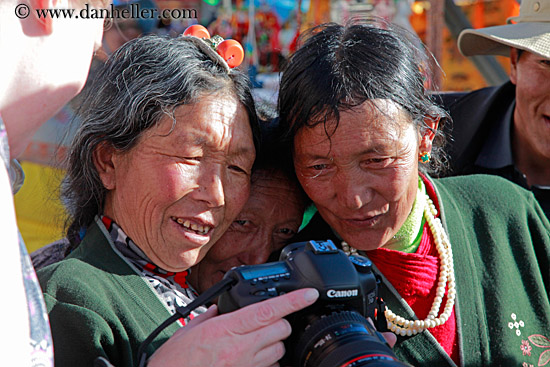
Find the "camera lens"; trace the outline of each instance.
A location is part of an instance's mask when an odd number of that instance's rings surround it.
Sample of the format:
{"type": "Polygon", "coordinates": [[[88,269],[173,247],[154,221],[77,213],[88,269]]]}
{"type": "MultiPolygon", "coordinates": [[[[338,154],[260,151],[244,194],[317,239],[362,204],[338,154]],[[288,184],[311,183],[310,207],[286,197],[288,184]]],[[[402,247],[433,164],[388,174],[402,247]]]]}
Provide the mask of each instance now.
{"type": "Polygon", "coordinates": [[[399,361],[390,348],[367,320],[357,312],[351,311],[340,311],[318,318],[312,322],[298,338],[295,350],[293,366],[308,367],[329,367],[392,366],[410,366],[399,361]]]}

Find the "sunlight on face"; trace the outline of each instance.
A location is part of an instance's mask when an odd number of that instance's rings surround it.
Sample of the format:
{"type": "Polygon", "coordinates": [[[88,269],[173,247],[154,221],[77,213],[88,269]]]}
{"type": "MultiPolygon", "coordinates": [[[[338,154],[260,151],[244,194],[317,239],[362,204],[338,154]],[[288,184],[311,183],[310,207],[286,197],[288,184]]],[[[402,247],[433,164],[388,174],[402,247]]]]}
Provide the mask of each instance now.
{"type": "Polygon", "coordinates": [[[294,139],[294,164],[299,181],[325,221],[346,241],[353,247],[363,250],[372,250],[383,246],[401,227],[411,210],[415,199],[418,182],[418,163],[419,137],[409,115],[391,101],[383,100],[372,100],[350,110],[340,112],[339,125],[329,139],[322,123],[310,128],[306,127],[299,130],[294,139]]]}
{"type": "Polygon", "coordinates": [[[177,107],[175,116],[177,121],[172,131],[172,119],[166,115],[158,125],[145,132],[135,147],[128,152],[113,154],[114,179],[115,187],[107,193],[105,214],[115,220],[155,264],[169,271],[182,271],[195,264],[221,236],[239,213],[248,198],[251,170],[255,155],[252,134],[245,109],[234,96],[222,95],[205,96],[196,104],[177,107]]]}
{"type": "MultiPolygon", "coordinates": [[[[516,104],[514,112],[514,133],[521,143],[520,150],[524,151],[546,165],[550,157],[550,87],[550,60],[528,52],[523,52],[520,58],[512,65],[511,80],[516,86],[516,104]]],[[[515,60],[517,56],[513,54],[511,59],[515,60]]]]}
{"type": "Polygon", "coordinates": [[[284,174],[273,172],[269,170],[261,170],[254,173],[249,198],[245,206],[223,236],[211,249],[202,261],[193,268],[189,279],[191,283],[197,287],[201,293],[220,280],[226,272],[234,266],[265,263],[272,252],[282,249],[297,232],[301,223],[305,204],[297,184],[289,180],[284,174]]]}

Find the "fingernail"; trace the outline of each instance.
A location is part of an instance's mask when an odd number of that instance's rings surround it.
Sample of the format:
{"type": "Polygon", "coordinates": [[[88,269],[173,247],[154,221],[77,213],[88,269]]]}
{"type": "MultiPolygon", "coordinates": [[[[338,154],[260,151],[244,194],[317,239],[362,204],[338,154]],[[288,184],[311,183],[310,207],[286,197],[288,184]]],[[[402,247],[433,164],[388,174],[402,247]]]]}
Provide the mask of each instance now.
{"type": "Polygon", "coordinates": [[[309,302],[315,301],[319,296],[319,291],[318,293],[317,289],[308,289],[304,295],[304,299],[309,302]]]}

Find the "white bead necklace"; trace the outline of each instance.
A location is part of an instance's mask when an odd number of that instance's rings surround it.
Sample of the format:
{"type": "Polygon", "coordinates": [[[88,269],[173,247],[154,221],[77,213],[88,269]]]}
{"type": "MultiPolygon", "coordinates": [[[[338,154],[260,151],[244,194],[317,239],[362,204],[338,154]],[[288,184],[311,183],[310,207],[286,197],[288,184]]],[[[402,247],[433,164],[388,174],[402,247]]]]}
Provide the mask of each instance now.
{"type": "MultiPolygon", "coordinates": [[[[430,311],[426,319],[422,320],[408,320],[395,314],[386,306],[385,314],[388,324],[388,328],[397,335],[406,336],[415,335],[429,328],[432,328],[444,324],[450,316],[453,308],[456,295],[454,270],[452,253],[449,239],[443,227],[440,219],[435,217],[437,213],[435,206],[429,196],[424,194],[426,202],[424,209],[424,215],[434,238],[435,243],[440,259],[440,275],[435,298],[430,311]],[[446,287],[448,287],[447,300],[442,313],[438,316],[442,300],[445,294],[446,287]]],[[[342,249],[348,256],[358,254],[358,250],[350,246],[346,242],[342,242],[342,249]]]]}

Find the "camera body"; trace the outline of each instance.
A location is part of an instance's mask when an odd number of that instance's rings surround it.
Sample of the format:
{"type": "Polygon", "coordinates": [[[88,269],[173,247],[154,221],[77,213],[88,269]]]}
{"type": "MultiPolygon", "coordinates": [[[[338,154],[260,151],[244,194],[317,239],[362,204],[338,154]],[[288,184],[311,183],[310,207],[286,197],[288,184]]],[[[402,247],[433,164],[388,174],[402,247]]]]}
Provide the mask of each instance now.
{"type": "Polygon", "coordinates": [[[367,257],[356,255],[348,256],[336,247],[331,240],[301,242],[290,244],[283,249],[278,262],[255,265],[246,265],[233,268],[225,274],[224,278],[231,278],[234,285],[218,298],[218,309],[220,313],[227,313],[258,302],[301,288],[309,287],[318,289],[320,297],[313,305],[286,317],[293,329],[291,336],[285,341],[286,355],[281,361],[281,366],[312,367],[409,366],[399,361],[383,337],[365,318],[370,318],[382,328],[387,327],[382,305],[378,296],[378,278],[373,271],[371,262],[367,257]]]}
{"type": "Polygon", "coordinates": [[[246,265],[234,268],[227,272],[225,278],[230,277],[236,280],[236,284],[228,291],[219,297],[218,306],[220,313],[225,313],[301,288],[311,287],[319,290],[320,296],[315,306],[319,308],[355,310],[365,317],[370,317],[374,320],[374,314],[377,304],[378,293],[377,280],[372,270],[372,264],[368,258],[360,256],[348,256],[336,247],[331,240],[293,243],[284,248],[280,256],[281,261],[256,265],[246,265]]]}

